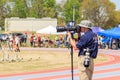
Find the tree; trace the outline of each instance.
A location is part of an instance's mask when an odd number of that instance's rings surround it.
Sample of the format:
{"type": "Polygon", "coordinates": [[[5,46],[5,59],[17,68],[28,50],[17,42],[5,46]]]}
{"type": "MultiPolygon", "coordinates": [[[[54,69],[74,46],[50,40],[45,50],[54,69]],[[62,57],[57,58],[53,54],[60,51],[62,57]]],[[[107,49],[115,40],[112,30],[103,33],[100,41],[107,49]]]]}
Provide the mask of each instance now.
{"type": "Polygon", "coordinates": [[[114,20],[114,15],[113,14],[115,10],[115,5],[111,2],[108,0],[83,0],[82,5],[82,10],[81,10],[83,14],[83,19],[87,19],[92,21],[93,22],[95,26],[99,26],[105,28],[109,28],[113,26],[113,23],[112,24],[108,22],[110,22],[113,21],[114,23],[113,18],[114,20]]]}
{"type": "Polygon", "coordinates": [[[48,17],[52,17],[52,18],[56,16],[55,5],[55,0],[31,0],[32,2],[32,7],[30,9],[30,16],[37,17],[37,18],[48,17]]]}
{"type": "Polygon", "coordinates": [[[42,18],[43,16],[44,10],[43,9],[44,5],[43,7],[44,3],[44,0],[32,0],[31,3],[32,3],[32,7],[30,8],[30,12],[29,16],[31,17],[42,18]]]}
{"type": "Polygon", "coordinates": [[[42,16],[46,17],[50,17],[54,18],[56,15],[56,8],[55,10],[56,5],[56,1],[54,0],[44,0],[44,6],[43,11],[44,9],[44,15],[42,16]]]}
{"type": "Polygon", "coordinates": [[[114,15],[115,15],[116,24],[120,23],[120,9],[119,11],[115,11],[114,15]]]}
{"type": "Polygon", "coordinates": [[[75,23],[76,23],[80,22],[81,18],[80,7],[80,2],[82,1],[78,0],[67,0],[67,1],[64,6],[63,16],[66,23],[67,23],[72,20],[74,19],[75,23]],[[75,12],[74,10],[75,8],[75,12]],[[73,15],[73,13],[74,13],[74,14],[73,15]]]}
{"type": "Polygon", "coordinates": [[[6,0],[0,0],[0,27],[3,28],[4,28],[4,20],[7,14],[7,10],[5,6],[6,0]]]}
{"type": "Polygon", "coordinates": [[[9,17],[17,17],[24,18],[28,15],[27,14],[26,8],[27,10],[25,0],[13,0],[14,3],[15,1],[15,5],[11,12],[9,12],[9,17]]]}
{"type": "Polygon", "coordinates": [[[120,23],[120,11],[115,11],[111,13],[113,13],[113,14],[110,18],[107,23],[107,27],[108,26],[112,25],[112,27],[118,26],[118,23],[120,23]]]}
{"type": "Polygon", "coordinates": [[[64,19],[63,14],[64,5],[66,2],[66,0],[61,0],[61,2],[56,4],[56,10],[57,16],[56,14],[57,20],[57,24],[60,26],[65,26],[65,23],[63,17],[64,19]]]}

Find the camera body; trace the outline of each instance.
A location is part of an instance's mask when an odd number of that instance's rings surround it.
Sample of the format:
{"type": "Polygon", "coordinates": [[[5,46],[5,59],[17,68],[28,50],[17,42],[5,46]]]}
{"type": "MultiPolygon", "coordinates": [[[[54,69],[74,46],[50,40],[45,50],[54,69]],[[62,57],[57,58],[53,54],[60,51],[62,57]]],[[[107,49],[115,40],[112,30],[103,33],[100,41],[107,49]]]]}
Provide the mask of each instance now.
{"type": "Polygon", "coordinates": [[[84,65],[85,67],[89,67],[90,63],[90,52],[89,48],[85,49],[84,48],[85,54],[84,65]]]}
{"type": "Polygon", "coordinates": [[[76,33],[80,32],[80,27],[79,26],[75,26],[67,27],[69,26],[66,27],[58,26],[56,27],[57,31],[57,32],[61,32],[68,31],[74,31],[72,32],[76,33]]]}

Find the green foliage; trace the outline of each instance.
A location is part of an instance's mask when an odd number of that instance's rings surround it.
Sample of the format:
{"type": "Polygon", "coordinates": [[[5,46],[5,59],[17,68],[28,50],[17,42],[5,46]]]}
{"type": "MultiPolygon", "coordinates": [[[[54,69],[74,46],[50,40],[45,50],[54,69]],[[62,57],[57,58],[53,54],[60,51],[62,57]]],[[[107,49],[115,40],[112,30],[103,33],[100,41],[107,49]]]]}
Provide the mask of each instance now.
{"type": "Polygon", "coordinates": [[[65,22],[67,23],[72,20],[73,20],[73,15],[74,17],[74,18],[76,22],[76,23],[80,21],[81,17],[81,14],[79,10],[80,10],[80,4],[79,0],[73,0],[75,1],[71,0],[68,0],[64,6],[64,13],[63,14],[65,22]],[[74,10],[75,8],[75,12],[74,10]]]}
{"type": "MultiPolygon", "coordinates": [[[[115,12],[111,12],[113,13],[110,17],[107,23],[107,28],[110,28],[114,27],[118,25],[119,22],[120,24],[120,11],[113,11],[115,12]]],[[[104,27],[105,28],[106,30],[106,27],[104,27]]]]}
{"type": "Polygon", "coordinates": [[[46,17],[55,17],[55,13],[56,15],[55,10],[55,0],[13,0],[14,3],[15,1],[15,6],[12,11],[9,12],[9,17],[21,17],[19,18],[33,17],[39,18],[46,17]],[[30,3],[32,4],[27,4],[30,3]]]}
{"type": "Polygon", "coordinates": [[[32,0],[32,7],[30,8],[30,12],[29,17],[33,17],[40,18],[43,16],[44,9],[43,11],[44,6],[43,8],[44,2],[43,0],[32,0]]]}
{"type": "Polygon", "coordinates": [[[22,18],[31,17],[39,18],[46,17],[50,17],[55,18],[57,16],[56,9],[56,3],[55,5],[56,1],[54,0],[10,0],[8,1],[4,0],[0,0],[0,13],[1,11],[0,16],[0,26],[4,26],[4,19],[7,17],[18,17],[22,18]],[[9,5],[9,2],[13,2],[16,4],[9,5]],[[5,6],[4,4],[6,4],[6,8],[5,6]],[[11,7],[12,5],[12,9],[11,7]],[[32,4],[29,4],[30,3],[32,4]],[[5,10],[7,11],[4,11],[5,10]]]}
{"type": "Polygon", "coordinates": [[[42,16],[47,17],[53,17],[51,18],[55,17],[56,12],[55,11],[55,0],[44,0],[44,6],[43,10],[44,10],[43,14],[45,14],[42,16]]]}
{"type": "Polygon", "coordinates": [[[3,29],[4,24],[4,20],[7,15],[7,11],[5,9],[4,5],[6,1],[7,0],[0,0],[0,27],[2,27],[3,29]]]}
{"type": "Polygon", "coordinates": [[[82,10],[81,10],[83,14],[83,19],[87,19],[91,20],[94,24],[95,26],[99,26],[105,29],[115,26],[113,25],[116,24],[115,15],[114,16],[115,9],[115,5],[108,0],[83,0],[82,5],[82,10]]]}
{"type": "Polygon", "coordinates": [[[26,16],[26,4],[25,0],[14,0],[15,4],[15,5],[12,11],[10,13],[12,14],[9,16],[14,17],[15,16],[16,17],[25,18],[26,16]]]}

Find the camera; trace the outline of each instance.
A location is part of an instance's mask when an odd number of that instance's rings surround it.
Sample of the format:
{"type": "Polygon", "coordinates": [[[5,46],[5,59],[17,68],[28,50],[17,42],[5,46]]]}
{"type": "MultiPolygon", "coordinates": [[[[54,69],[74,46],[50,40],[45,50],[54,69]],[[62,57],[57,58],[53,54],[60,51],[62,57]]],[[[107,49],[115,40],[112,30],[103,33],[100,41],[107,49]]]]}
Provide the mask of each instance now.
{"type": "Polygon", "coordinates": [[[71,27],[66,26],[68,27],[57,26],[56,28],[58,33],[59,32],[70,31],[74,31],[74,33],[76,33],[80,32],[80,27],[78,26],[73,26],[75,27],[71,26],[71,27]]]}
{"type": "Polygon", "coordinates": [[[89,48],[85,49],[84,48],[85,53],[84,66],[85,67],[89,67],[90,63],[90,52],[89,48]]]}

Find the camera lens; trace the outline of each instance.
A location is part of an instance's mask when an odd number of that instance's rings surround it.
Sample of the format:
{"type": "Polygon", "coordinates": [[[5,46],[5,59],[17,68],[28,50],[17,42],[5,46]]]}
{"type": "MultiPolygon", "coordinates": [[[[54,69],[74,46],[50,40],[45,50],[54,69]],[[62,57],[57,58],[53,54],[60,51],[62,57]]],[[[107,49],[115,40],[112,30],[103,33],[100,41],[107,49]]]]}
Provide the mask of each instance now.
{"type": "Polygon", "coordinates": [[[57,31],[58,32],[62,32],[67,31],[66,28],[67,27],[56,27],[57,31]]]}

